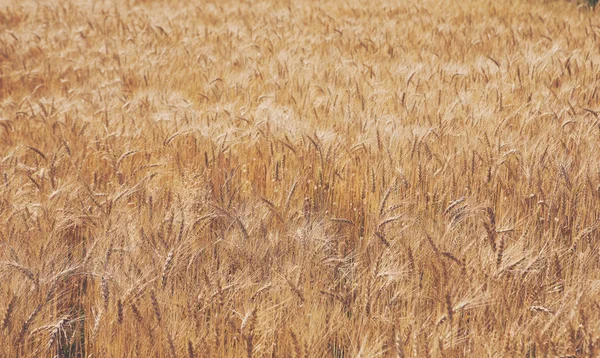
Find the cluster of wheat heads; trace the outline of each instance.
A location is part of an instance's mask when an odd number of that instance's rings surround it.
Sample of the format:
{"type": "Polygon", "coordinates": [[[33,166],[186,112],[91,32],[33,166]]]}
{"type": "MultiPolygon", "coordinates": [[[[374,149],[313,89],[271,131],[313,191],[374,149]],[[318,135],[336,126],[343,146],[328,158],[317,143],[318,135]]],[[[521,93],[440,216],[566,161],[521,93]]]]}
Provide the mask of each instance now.
{"type": "Polygon", "coordinates": [[[564,1],[429,1],[235,2],[13,1],[0,5],[0,357],[409,357],[596,356],[600,353],[598,229],[600,217],[599,20],[592,11],[564,1]]]}

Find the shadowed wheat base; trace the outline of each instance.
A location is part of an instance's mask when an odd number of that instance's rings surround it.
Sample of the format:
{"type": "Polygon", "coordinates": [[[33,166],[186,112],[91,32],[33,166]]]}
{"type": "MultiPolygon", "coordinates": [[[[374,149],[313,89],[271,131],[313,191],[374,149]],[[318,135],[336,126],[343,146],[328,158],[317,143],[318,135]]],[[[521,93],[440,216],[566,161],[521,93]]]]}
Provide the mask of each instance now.
{"type": "Polygon", "coordinates": [[[598,356],[600,352],[600,263],[598,256],[600,213],[600,90],[599,19],[593,11],[564,1],[440,1],[314,2],[188,2],[8,1],[0,10],[0,357],[429,357],[598,356]]]}

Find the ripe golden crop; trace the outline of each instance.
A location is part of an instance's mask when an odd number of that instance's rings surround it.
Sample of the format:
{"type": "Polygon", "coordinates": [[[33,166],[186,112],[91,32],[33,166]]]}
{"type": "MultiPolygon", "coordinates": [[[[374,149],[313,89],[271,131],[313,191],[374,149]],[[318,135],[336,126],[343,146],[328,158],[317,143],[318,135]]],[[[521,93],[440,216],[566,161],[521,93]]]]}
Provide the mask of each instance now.
{"type": "Polygon", "coordinates": [[[593,9],[567,1],[317,1],[205,2],[156,1],[8,0],[0,8],[0,357],[477,357],[598,356],[599,350],[600,100],[600,22],[593,9]]]}

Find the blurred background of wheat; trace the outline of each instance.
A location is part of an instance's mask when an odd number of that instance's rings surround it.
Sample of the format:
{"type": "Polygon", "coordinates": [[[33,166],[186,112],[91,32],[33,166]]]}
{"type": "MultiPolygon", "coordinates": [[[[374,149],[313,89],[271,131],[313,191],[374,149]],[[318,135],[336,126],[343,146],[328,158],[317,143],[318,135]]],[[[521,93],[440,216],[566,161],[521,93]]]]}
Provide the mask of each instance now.
{"type": "Polygon", "coordinates": [[[259,2],[11,1],[0,7],[0,357],[426,357],[599,356],[600,306],[599,222],[600,218],[600,92],[600,20],[590,8],[562,1],[407,1],[259,2]]]}

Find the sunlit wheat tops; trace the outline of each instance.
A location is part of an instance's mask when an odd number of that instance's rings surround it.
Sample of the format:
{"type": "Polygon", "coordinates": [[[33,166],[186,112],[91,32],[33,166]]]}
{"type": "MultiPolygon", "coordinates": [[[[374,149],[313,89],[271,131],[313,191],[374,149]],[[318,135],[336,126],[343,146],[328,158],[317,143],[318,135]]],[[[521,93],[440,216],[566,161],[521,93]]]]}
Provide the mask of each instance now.
{"type": "Polygon", "coordinates": [[[325,2],[160,1],[6,0],[0,6],[0,357],[596,357],[600,355],[600,263],[598,256],[600,225],[600,59],[598,10],[576,1],[333,1],[325,2]]]}

